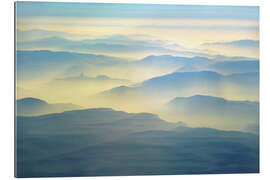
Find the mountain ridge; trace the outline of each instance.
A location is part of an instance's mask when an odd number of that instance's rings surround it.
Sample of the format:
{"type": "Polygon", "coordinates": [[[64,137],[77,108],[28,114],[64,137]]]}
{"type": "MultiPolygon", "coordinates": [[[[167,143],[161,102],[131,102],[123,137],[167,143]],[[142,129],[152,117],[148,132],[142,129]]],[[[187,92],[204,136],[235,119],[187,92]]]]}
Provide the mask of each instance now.
{"type": "Polygon", "coordinates": [[[75,109],[79,109],[82,107],[71,103],[60,103],[50,104],[43,100],[36,98],[31,97],[27,97],[25,98],[24,98],[16,100],[16,105],[17,115],[30,116],[36,115],[49,114],[55,112],[62,112],[66,110],[75,109]]]}
{"type": "Polygon", "coordinates": [[[17,116],[17,153],[18,157],[17,162],[17,173],[19,177],[28,177],[69,176],[74,175],[79,176],[92,175],[129,175],[134,174],[133,168],[137,170],[141,168],[147,170],[139,171],[143,174],[164,174],[203,173],[223,173],[235,171],[236,172],[258,172],[259,154],[259,136],[253,134],[233,131],[221,131],[217,129],[203,128],[192,128],[175,124],[172,126],[165,127],[163,123],[172,124],[160,119],[154,119],[150,121],[147,118],[150,113],[142,113],[142,117],[138,118],[138,114],[115,111],[107,108],[100,108],[102,109],[80,110],[73,111],[34,117],[25,117],[17,116]],[[115,161],[119,162],[112,167],[110,164],[115,161]],[[205,163],[207,163],[208,170],[205,170],[205,163]],[[137,119],[142,119],[139,121],[132,121],[137,119]],[[91,165],[95,163],[95,168],[91,165]],[[179,167],[183,170],[179,172],[179,167]]]}

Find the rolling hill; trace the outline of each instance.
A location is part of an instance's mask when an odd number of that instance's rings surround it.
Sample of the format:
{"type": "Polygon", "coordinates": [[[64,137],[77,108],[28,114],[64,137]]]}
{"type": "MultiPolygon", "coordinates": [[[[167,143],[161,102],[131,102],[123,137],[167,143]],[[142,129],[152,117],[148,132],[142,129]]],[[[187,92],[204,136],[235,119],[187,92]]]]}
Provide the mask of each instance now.
{"type": "Polygon", "coordinates": [[[243,101],[233,101],[222,98],[210,96],[198,95],[189,97],[179,97],[175,98],[165,105],[164,108],[167,114],[172,118],[176,119],[181,117],[184,122],[190,125],[197,126],[203,126],[212,127],[220,129],[229,129],[245,131],[254,133],[259,134],[259,102],[243,101]],[[249,127],[257,127],[256,129],[252,129],[249,127]]]}
{"type": "Polygon", "coordinates": [[[16,112],[18,116],[29,116],[46,114],[60,112],[77,109],[80,109],[81,107],[77,105],[71,104],[60,103],[54,104],[49,104],[45,101],[36,98],[28,97],[30,98],[25,98],[16,100],[16,112]]]}
{"type": "Polygon", "coordinates": [[[259,139],[257,135],[234,131],[221,131],[216,129],[202,128],[191,128],[179,123],[169,123],[160,119],[157,115],[146,113],[133,114],[109,109],[100,108],[96,109],[78,110],[40,116],[28,117],[17,116],[17,177],[83,176],[116,175],[135,175],[180,174],[219,173],[254,173],[259,171],[259,139]]]}

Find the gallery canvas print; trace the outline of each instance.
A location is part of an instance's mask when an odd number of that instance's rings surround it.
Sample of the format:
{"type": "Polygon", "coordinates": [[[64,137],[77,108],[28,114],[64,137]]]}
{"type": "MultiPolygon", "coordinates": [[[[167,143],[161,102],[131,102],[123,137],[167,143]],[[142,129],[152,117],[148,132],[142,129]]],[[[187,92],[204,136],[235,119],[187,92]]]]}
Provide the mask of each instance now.
{"type": "Polygon", "coordinates": [[[259,7],[253,6],[176,5],[154,4],[83,3],[82,3],[48,2],[15,2],[15,83],[16,87],[15,104],[15,177],[54,177],[156,175],[205,174],[259,173],[259,7]]]}

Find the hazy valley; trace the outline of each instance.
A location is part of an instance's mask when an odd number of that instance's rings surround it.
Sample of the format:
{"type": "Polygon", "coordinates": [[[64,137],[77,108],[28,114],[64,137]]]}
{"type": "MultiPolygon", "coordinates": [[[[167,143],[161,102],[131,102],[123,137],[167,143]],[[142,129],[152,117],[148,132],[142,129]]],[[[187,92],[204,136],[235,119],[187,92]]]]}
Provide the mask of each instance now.
{"type": "Polygon", "coordinates": [[[259,120],[260,104],[259,87],[260,83],[259,28],[259,8],[251,6],[210,6],[141,4],[36,2],[16,2],[15,82],[16,86],[15,127],[16,134],[15,165],[15,177],[41,177],[135,175],[240,173],[259,173],[259,143],[260,127],[259,120]]]}

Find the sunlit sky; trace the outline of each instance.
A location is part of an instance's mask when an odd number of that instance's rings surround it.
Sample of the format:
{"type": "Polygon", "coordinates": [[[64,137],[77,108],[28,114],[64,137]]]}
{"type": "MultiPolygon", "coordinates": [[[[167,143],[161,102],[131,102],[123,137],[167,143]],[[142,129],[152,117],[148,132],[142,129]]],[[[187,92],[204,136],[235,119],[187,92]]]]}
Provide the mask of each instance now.
{"type": "Polygon", "coordinates": [[[18,49],[45,49],[71,51],[100,54],[137,59],[144,57],[150,54],[158,54],[185,55],[189,56],[206,55],[247,56],[245,57],[259,58],[258,44],[259,36],[259,7],[223,6],[204,6],[170,5],[122,4],[80,3],[72,3],[18,2],[16,10],[17,14],[17,28],[20,32],[17,33],[17,38],[19,42],[27,42],[22,45],[17,44],[18,49]],[[250,45],[243,44],[227,43],[240,40],[251,40],[256,43],[250,45]],[[54,42],[53,46],[48,43],[49,38],[54,38],[54,42]],[[83,47],[76,44],[85,44],[83,47]]]}

